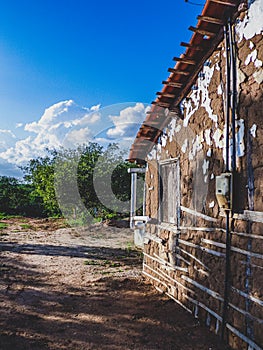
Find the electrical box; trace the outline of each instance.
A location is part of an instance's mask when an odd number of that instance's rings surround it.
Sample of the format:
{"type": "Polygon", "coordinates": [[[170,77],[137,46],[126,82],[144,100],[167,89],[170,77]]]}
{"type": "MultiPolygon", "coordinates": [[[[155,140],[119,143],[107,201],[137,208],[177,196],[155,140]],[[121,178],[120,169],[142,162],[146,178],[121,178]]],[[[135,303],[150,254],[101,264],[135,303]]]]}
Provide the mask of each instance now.
{"type": "Polygon", "coordinates": [[[220,208],[224,210],[231,210],[232,208],[232,174],[230,173],[222,173],[221,175],[216,177],[216,197],[220,208]]]}

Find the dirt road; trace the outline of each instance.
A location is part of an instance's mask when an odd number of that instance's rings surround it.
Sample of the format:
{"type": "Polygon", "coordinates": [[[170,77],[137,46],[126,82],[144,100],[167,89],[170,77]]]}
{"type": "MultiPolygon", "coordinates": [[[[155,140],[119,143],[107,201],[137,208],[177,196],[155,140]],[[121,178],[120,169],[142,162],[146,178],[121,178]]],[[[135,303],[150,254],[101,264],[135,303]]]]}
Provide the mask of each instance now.
{"type": "Polygon", "coordinates": [[[77,231],[70,228],[58,228],[59,225],[45,221],[21,221],[17,220],[6,221],[8,226],[0,232],[0,252],[1,256],[0,269],[0,304],[1,308],[0,321],[0,350],[22,350],[62,349],[87,350],[91,349],[124,350],[128,349],[145,350],[167,349],[172,350],[182,349],[219,350],[226,349],[219,341],[217,337],[212,334],[195,319],[174,302],[161,295],[150,285],[146,284],[141,274],[141,253],[132,248],[132,232],[128,229],[121,229],[99,225],[77,231]]]}

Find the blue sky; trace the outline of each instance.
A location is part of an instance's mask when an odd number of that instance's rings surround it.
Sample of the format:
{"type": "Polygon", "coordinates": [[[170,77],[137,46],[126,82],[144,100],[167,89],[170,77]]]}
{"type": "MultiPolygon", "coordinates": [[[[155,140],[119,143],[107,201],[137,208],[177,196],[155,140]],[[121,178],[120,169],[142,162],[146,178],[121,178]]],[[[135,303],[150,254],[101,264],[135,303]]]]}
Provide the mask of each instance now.
{"type": "MultiPolygon", "coordinates": [[[[38,135],[36,128],[32,128],[32,123],[39,123],[46,109],[51,108],[52,113],[60,107],[56,104],[63,102],[70,107],[69,120],[74,120],[72,113],[78,108],[87,108],[86,112],[98,105],[102,108],[115,104],[125,103],[131,101],[148,104],[155,99],[155,93],[162,88],[161,82],[168,77],[167,68],[174,65],[171,57],[180,55],[183,51],[180,41],[189,41],[191,34],[187,27],[196,24],[196,16],[201,13],[202,7],[188,4],[183,0],[176,0],[163,2],[146,0],[120,1],[59,0],[33,1],[20,0],[22,1],[0,1],[0,108],[1,130],[6,132],[0,133],[0,169],[3,175],[6,164],[15,164],[15,157],[11,160],[12,153],[9,148],[16,152],[20,146],[16,143],[26,139],[32,143],[38,135]],[[74,101],[74,107],[66,101],[74,101]]],[[[96,124],[89,125],[89,129],[98,131],[111,123],[116,128],[116,120],[112,114],[107,117],[103,112],[96,124]]],[[[119,111],[114,111],[116,117],[120,116],[121,107],[119,111]]],[[[141,122],[138,116],[138,106],[136,122],[141,122]]],[[[194,1],[202,4],[206,1],[194,1]]],[[[55,121],[58,124],[59,113],[55,121]]],[[[63,114],[64,121],[68,117],[63,114]]]]}

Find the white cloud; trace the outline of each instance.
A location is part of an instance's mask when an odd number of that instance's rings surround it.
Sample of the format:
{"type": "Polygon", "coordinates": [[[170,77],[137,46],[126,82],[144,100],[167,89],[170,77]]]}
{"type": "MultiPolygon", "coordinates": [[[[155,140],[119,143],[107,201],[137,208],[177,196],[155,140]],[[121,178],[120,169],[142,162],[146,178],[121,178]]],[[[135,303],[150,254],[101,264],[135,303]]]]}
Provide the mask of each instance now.
{"type": "Polygon", "coordinates": [[[92,133],[88,125],[94,125],[99,122],[101,117],[99,111],[100,105],[96,105],[89,108],[78,106],[73,100],[67,100],[55,104],[46,109],[44,113],[39,120],[34,122],[25,124],[24,130],[31,135],[23,139],[10,142],[10,138],[15,139],[15,135],[9,130],[0,130],[0,158],[8,162],[20,165],[26,163],[31,159],[40,156],[45,156],[47,148],[51,149],[58,148],[65,145],[65,138],[68,147],[89,142],[92,137],[92,133]],[[6,138],[3,140],[2,133],[6,138]]]}
{"type": "Polygon", "coordinates": [[[135,107],[128,107],[120,111],[120,114],[116,116],[109,116],[114,125],[114,127],[108,130],[107,133],[108,137],[113,138],[126,137],[130,137],[135,136],[136,132],[141,124],[145,120],[145,115],[149,107],[145,107],[143,103],[136,103],[135,107]]]}
{"type": "Polygon", "coordinates": [[[100,113],[96,111],[85,115],[80,119],[74,121],[74,124],[77,125],[81,126],[90,124],[94,124],[99,121],[101,120],[101,115],[100,113]]]}
{"type": "Polygon", "coordinates": [[[98,104],[93,106],[89,109],[92,111],[98,111],[100,109],[101,105],[102,104],[98,104]]]}
{"type": "Polygon", "coordinates": [[[14,138],[16,138],[16,137],[12,131],[10,130],[0,129],[0,137],[2,137],[4,135],[14,138]]]}
{"type": "Polygon", "coordinates": [[[63,143],[65,147],[70,147],[68,148],[74,147],[77,145],[81,145],[86,143],[92,140],[94,135],[90,129],[86,127],[87,128],[75,129],[73,130],[68,133],[65,138],[64,143],[63,143]]]}
{"type": "Polygon", "coordinates": [[[16,138],[16,137],[12,131],[10,130],[0,129],[0,151],[2,151],[2,152],[13,146],[15,142],[16,138]]]}
{"type": "Polygon", "coordinates": [[[16,123],[15,127],[17,128],[21,128],[23,125],[23,123],[16,123]]]}
{"type": "MultiPolygon", "coordinates": [[[[110,143],[117,142],[123,150],[129,150],[138,129],[145,118],[145,114],[149,108],[140,103],[136,104],[132,107],[126,104],[114,105],[101,109],[101,105],[96,105],[89,108],[78,106],[73,100],[67,100],[55,104],[46,109],[43,114],[38,120],[25,124],[23,129],[26,135],[23,139],[18,139],[11,130],[0,130],[0,166],[4,165],[3,169],[8,169],[7,163],[11,166],[23,166],[31,159],[47,155],[47,149],[55,149],[60,147],[73,148],[86,143],[90,141],[94,141],[106,146],[110,143]]],[[[19,123],[15,126],[21,128],[23,124],[19,123]]]]}
{"type": "Polygon", "coordinates": [[[55,125],[63,125],[66,129],[72,126],[82,122],[83,118],[88,124],[89,120],[89,115],[93,113],[98,110],[99,106],[94,106],[90,109],[85,107],[81,107],[76,104],[73,100],[67,100],[55,104],[50,107],[46,109],[44,113],[38,122],[29,123],[25,125],[25,130],[30,132],[39,133],[44,130],[46,130],[55,125]]]}

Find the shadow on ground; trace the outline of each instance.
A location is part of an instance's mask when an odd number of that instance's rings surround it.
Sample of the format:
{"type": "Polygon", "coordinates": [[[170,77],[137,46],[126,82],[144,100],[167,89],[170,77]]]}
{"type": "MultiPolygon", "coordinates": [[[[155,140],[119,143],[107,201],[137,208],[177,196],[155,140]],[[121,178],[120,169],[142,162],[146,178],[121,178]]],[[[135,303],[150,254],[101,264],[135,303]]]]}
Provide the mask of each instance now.
{"type": "MultiPolygon", "coordinates": [[[[79,246],[73,247],[36,244],[17,244],[6,242],[1,242],[2,258],[0,268],[1,285],[0,294],[1,309],[0,320],[0,349],[7,350],[25,350],[92,349],[118,350],[125,349],[148,350],[207,349],[221,350],[226,349],[212,333],[199,325],[198,321],[171,300],[161,295],[143,281],[142,277],[129,277],[114,275],[92,280],[84,285],[72,284],[65,282],[59,284],[48,274],[49,260],[45,263],[47,271],[41,270],[37,264],[25,259],[36,255],[49,257],[69,259],[73,257],[80,259],[92,259],[96,261],[108,260],[119,261],[130,270],[141,265],[141,255],[137,251],[99,247],[100,248],[79,246]]],[[[86,266],[88,270],[94,266],[86,266]]]]}

